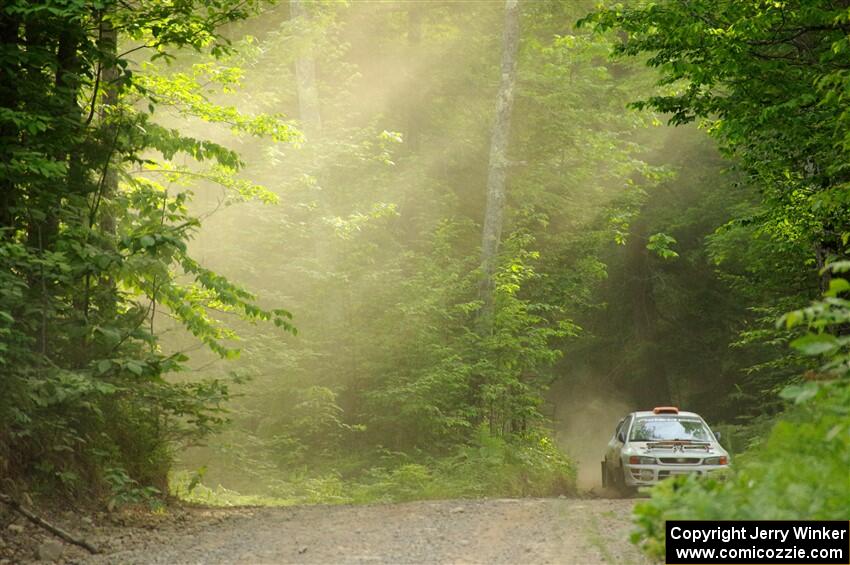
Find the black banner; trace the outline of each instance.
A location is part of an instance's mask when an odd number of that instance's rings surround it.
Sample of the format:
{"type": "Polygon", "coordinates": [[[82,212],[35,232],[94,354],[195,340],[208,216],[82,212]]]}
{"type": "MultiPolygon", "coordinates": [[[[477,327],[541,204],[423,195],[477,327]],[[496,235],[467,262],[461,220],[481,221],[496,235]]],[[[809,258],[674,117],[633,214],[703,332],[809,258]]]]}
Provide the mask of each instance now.
{"type": "Polygon", "coordinates": [[[688,565],[713,564],[751,564],[766,565],[781,564],[850,565],[850,522],[844,521],[687,521],[666,521],[666,563],[688,565]]]}

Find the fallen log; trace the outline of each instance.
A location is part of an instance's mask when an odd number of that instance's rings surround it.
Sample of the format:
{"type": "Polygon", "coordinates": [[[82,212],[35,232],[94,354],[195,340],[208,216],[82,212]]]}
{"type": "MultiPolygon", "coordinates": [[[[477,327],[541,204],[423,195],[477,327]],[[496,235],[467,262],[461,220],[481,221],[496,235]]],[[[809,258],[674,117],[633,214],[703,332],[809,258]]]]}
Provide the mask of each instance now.
{"type": "Polygon", "coordinates": [[[98,549],[87,541],[76,537],[64,530],[50,523],[24,507],[17,501],[5,494],[0,493],[0,501],[25,517],[31,522],[48,531],[67,542],[83,548],[93,554],[98,554],[98,549]]]}

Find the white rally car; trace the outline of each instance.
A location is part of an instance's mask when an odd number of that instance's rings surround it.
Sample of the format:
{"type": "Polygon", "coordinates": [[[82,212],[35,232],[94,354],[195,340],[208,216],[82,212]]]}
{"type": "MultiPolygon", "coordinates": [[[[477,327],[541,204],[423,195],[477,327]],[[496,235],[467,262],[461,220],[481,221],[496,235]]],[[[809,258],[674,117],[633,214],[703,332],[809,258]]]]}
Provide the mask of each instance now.
{"type": "Polygon", "coordinates": [[[641,486],[650,486],[670,476],[685,474],[704,474],[728,467],[729,455],[718,442],[719,432],[713,432],[697,413],[680,411],[677,407],[657,407],[650,411],[633,412],[620,421],[608,445],[604,460],[601,465],[603,486],[613,487],[625,493],[632,492],[641,486]]]}

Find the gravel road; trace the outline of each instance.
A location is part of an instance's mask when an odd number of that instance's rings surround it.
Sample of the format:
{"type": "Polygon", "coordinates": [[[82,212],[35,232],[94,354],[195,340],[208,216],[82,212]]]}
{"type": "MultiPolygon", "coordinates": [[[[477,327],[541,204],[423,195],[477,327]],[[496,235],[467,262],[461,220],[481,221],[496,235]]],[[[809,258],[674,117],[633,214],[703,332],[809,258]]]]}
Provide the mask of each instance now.
{"type": "Polygon", "coordinates": [[[455,564],[490,563],[532,564],[650,563],[628,541],[632,500],[600,499],[499,499],[495,500],[429,501],[387,505],[217,509],[197,510],[179,526],[151,527],[127,533],[124,540],[110,540],[106,554],[89,557],[75,551],[64,555],[65,562],[93,564],[120,564],[237,563],[241,564],[292,563],[351,564],[374,563],[451,563],[455,564]]]}

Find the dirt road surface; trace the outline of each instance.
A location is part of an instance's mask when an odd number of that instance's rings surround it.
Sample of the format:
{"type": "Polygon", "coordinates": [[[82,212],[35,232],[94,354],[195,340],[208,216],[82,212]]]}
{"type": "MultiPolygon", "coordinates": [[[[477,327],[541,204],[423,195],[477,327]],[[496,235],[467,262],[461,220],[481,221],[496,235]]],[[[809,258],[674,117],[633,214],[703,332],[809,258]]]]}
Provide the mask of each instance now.
{"type": "Polygon", "coordinates": [[[600,499],[498,499],[474,501],[428,501],[389,505],[268,508],[210,509],[205,516],[196,516],[180,528],[154,528],[127,534],[127,540],[109,541],[106,554],[90,557],[77,553],[64,555],[67,562],[99,564],[168,564],[223,563],[256,564],[289,563],[337,564],[480,563],[543,564],[650,563],[628,541],[633,500],[600,499]]]}

